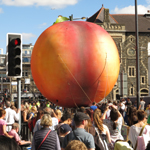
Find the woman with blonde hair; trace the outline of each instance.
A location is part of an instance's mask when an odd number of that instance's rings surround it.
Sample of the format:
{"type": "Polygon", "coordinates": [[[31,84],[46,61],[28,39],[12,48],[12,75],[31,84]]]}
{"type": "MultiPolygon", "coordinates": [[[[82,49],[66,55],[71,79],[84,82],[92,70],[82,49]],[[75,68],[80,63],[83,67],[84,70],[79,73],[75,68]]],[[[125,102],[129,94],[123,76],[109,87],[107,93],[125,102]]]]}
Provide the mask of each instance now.
{"type": "Polygon", "coordinates": [[[102,118],[102,114],[100,109],[96,109],[94,112],[93,119],[95,127],[96,132],[99,137],[99,141],[101,145],[98,145],[102,148],[100,149],[107,150],[108,150],[108,145],[107,147],[106,138],[107,140],[109,145],[111,142],[110,133],[108,128],[107,126],[103,124],[103,122],[101,118],[102,118]]]}
{"type": "Polygon", "coordinates": [[[60,121],[62,116],[62,112],[58,109],[56,110],[55,111],[56,117],[58,120],[59,123],[60,121]]]}
{"type": "Polygon", "coordinates": [[[51,131],[49,127],[52,126],[52,119],[50,115],[48,114],[44,114],[41,119],[41,121],[40,125],[44,127],[42,128],[34,133],[34,134],[32,142],[32,149],[30,150],[43,150],[41,149],[50,150],[61,150],[58,136],[56,132],[55,131],[51,131]]]}
{"type": "Polygon", "coordinates": [[[30,120],[34,117],[36,116],[37,110],[36,106],[32,106],[30,110],[29,117],[28,121],[29,120],[30,120]]]}

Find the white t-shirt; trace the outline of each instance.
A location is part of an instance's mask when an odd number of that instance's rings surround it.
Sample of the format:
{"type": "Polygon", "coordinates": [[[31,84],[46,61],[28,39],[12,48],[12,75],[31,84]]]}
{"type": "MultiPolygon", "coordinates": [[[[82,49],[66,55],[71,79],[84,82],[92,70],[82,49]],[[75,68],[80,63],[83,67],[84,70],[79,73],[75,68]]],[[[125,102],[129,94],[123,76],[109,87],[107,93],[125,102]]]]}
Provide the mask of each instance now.
{"type": "Polygon", "coordinates": [[[145,102],[146,101],[141,101],[140,103],[141,107],[140,110],[144,110],[145,102]]]}
{"type": "MultiPolygon", "coordinates": [[[[13,125],[11,124],[15,123],[15,121],[18,121],[20,116],[19,117],[19,113],[17,113],[13,110],[11,108],[7,108],[5,109],[6,113],[4,120],[6,121],[7,125],[10,125],[8,124],[13,125]]],[[[7,132],[11,130],[12,126],[7,126],[6,129],[7,132]]]]}
{"type": "Polygon", "coordinates": [[[125,105],[122,101],[121,105],[121,109],[124,110],[125,110],[125,105]]]}
{"type": "MultiPolygon", "coordinates": [[[[129,137],[128,137],[131,142],[133,146],[134,149],[135,147],[135,143],[136,145],[137,138],[139,135],[142,128],[143,127],[137,127],[134,125],[133,124],[130,128],[129,133],[129,137]]],[[[142,133],[142,135],[145,134],[149,135],[150,138],[150,126],[148,125],[146,125],[142,133]]]]}

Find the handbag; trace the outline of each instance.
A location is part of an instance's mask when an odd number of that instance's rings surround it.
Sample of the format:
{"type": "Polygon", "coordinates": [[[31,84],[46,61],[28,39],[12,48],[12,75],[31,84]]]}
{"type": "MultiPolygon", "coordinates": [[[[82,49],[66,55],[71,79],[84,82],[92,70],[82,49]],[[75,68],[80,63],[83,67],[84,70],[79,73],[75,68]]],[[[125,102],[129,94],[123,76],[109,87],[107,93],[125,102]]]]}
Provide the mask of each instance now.
{"type": "Polygon", "coordinates": [[[99,148],[102,150],[108,150],[108,147],[106,141],[102,140],[102,138],[100,137],[98,129],[95,127],[95,130],[98,136],[99,142],[99,148]]]}
{"type": "MultiPolygon", "coordinates": [[[[146,123],[142,128],[139,135],[140,137],[142,133],[146,125],[146,123]]],[[[138,142],[138,136],[137,139],[136,144],[134,150],[136,150],[138,142]]]]}
{"type": "Polygon", "coordinates": [[[38,150],[46,139],[49,134],[51,131],[52,130],[49,130],[43,140],[40,144],[37,149],[38,150]]]}

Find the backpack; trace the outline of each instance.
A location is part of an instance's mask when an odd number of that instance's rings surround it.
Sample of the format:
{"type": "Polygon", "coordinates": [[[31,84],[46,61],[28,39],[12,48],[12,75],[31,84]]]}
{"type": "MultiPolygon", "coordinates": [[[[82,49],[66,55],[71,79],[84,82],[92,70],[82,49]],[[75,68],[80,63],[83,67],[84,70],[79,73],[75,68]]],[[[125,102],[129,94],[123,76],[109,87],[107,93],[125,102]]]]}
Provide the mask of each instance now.
{"type": "Polygon", "coordinates": [[[28,127],[30,131],[31,132],[32,132],[36,122],[36,117],[33,117],[28,123],[28,127]]]}

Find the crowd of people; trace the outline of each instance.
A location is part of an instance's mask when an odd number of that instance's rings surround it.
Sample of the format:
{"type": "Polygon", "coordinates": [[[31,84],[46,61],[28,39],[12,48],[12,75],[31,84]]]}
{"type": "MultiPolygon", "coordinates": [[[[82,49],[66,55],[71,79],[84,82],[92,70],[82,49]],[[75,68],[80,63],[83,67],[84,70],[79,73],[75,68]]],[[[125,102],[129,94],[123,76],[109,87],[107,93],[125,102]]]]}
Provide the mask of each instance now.
{"type": "Polygon", "coordinates": [[[130,98],[126,98],[128,100],[122,99],[118,101],[113,101],[109,100],[104,102],[97,103],[93,102],[91,106],[87,107],[69,108],[64,108],[56,105],[46,100],[38,101],[32,101],[30,100],[22,101],[21,105],[21,109],[17,109],[17,104],[7,99],[5,103],[0,105],[0,144],[2,148],[6,150],[12,147],[17,147],[14,149],[22,149],[25,147],[31,147],[32,150],[99,150],[121,150],[119,149],[128,150],[150,150],[150,103],[146,107],[144,100],[141,98],[140,104],[138,109],[136,103],[131,102],[130,98]],[[21,115],[21,120],[28,128],[28,138],[19,135],[23,129],[19,130],[19,126],[18,122],[21,115]],[[126,133],[126,140],[122,132],[123,125],[129,128],[129,132],[126,133]]]}

